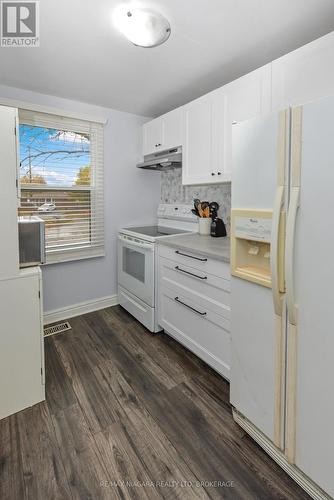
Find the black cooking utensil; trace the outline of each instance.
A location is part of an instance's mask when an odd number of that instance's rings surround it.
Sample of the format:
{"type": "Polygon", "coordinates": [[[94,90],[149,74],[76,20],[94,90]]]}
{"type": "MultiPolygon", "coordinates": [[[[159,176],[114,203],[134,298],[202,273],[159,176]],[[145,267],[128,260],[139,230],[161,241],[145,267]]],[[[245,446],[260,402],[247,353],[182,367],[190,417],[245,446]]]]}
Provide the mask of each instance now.
{"type": "Polygon", "coordinates": [[[214,211],[218,212],[219,208],[219,204],[216,202],[211,202],[209,206],[210,207],[210,211],[214,211]]]}

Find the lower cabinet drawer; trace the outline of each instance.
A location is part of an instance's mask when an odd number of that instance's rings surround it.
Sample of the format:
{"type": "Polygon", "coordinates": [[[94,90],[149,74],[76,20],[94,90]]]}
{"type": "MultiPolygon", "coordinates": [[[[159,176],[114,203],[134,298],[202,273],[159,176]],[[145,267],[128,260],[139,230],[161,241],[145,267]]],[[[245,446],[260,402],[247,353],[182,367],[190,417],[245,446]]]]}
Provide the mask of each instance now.
{"type": "Polygon", "coordinates": [[[158,252],[159,256],[175,261],[177,264],[192,267],[203,273],[208,273],[225,279],[230,281],[230,264],[225,262],[204,256],[191,251],[192,250],[185,250],[173,248],[163,244],[158,244],[158,252]]]}
{"type": "Polygon", "coordinates": [[[230,281],[226,279],[202,272],[188,266],[176,264],[175,262],[159,256],[159,264],[158,269],[159,283],[175,290],[179,293],[179,290],[183,291],[188,294],[194,295],[207,307],[225,318],[230,319],[230,281]]]}
{"type": "Polygon", "coordinates": [[[159,294],[159,325],[169,334],[201,358],[226,378],[229,379],[230,365],[230,335],[229,330],[230,326],[229,321],[210,310],[206,310],[200,302],[190,298],[181,294],[177,294],[174,290],[162,285],[159,294]]]}

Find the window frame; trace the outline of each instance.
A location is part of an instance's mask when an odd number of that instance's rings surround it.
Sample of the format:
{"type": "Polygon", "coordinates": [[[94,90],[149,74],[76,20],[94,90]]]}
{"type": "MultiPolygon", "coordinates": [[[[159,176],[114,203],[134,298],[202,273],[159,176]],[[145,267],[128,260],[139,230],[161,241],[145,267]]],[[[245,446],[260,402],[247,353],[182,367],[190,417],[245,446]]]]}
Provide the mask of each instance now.
{"type": "MultiPolygon", "coordinates": [[[[23,124],[33,126],[60,130],[69,132],[84,133],[89,135],[90,143],[91,185],[65,186],[50,186],[38,184],[24,184],[20,182],[20,175],[18,180],[20,197],[22,192],[27,192],[31,191],[35,192],[70,191],[76,192],[81,191],[90,193],[90,225],[93,230],[94,236],[90,238],[90,244],[78,246],[81,244],[69,245],[68,249],[60,248],[46,251],[46,264],[58,263],[97,257],[102,257],[105,255],[104,226],[104,181],[103,140],[103,124],[94,122],[45,113],[37,112],[30,110],[19,109],[19,121],[18,125],[23,124]]],[[[18,156],[20,153],[20,149],[18,144],[18,156]]]]}

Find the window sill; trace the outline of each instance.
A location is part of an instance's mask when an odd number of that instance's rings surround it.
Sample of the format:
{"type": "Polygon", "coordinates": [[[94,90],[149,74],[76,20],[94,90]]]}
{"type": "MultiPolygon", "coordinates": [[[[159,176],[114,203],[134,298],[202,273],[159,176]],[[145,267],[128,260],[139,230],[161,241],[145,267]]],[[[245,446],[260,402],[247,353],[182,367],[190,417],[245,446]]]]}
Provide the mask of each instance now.
{"type": "Polygon", "coordinates": [[[42,265],[45,266],[61,263],[71,262],[89,259],[92,258],[105,257],[105,252],[103,248],[95,248],[97,249],[92,249],[88,251],[85,249],[81,252],[77,250],[77,251],[56,252],[48,253],[46,258],[46,262],[42,265]]]}

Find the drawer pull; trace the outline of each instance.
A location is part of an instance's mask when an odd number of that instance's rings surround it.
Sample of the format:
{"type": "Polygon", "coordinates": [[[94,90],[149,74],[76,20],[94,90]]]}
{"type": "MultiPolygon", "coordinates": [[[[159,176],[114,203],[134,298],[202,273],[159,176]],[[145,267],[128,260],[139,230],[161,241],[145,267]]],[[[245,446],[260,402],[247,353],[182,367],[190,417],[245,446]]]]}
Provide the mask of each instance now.
{"type": "Polygon", "coordinates": [[[174,300],[184,306],[188,308],[194,312],[202,316],[204,316],[208,313],[204,312],[201,312],[194,308],[181,301],[178,297],[175,297],[174,300]]]}
{"type": "Polygon", "coordinates": [[[186,254],[181,252],[177,250],[174,252],[179,255],[191,258],[199,261],[205,262],[209,259],[205,258],[201,258],[186,254]]]}
{"type": "Polygon", "coordinates": [[[177,270],[178,271],[189,275],[200,279],[205,280],[207,279],[207,276],[205,276],[203,277],[198,275],[182,269],[178,266],[175,266],[175,270],[177,270]]]}

